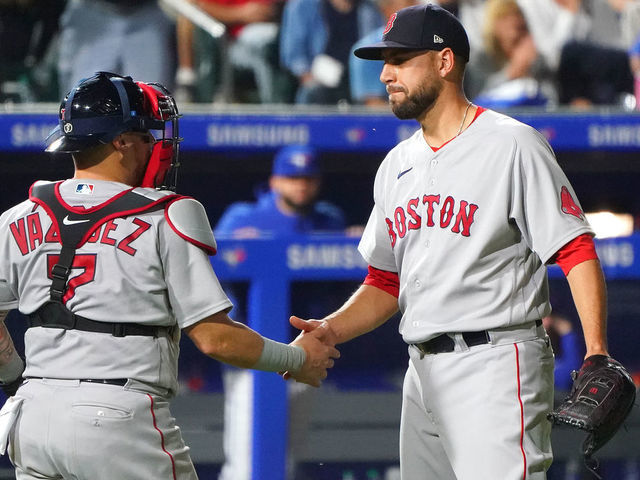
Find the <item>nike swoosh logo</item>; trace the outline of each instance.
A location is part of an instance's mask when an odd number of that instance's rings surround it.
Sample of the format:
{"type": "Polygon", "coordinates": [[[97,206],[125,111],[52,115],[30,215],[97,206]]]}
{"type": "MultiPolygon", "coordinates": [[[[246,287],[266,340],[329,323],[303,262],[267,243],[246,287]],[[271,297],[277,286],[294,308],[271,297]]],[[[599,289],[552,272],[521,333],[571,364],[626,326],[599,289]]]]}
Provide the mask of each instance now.
{"type": "Polygon", "coordinates": [[[73,220],[69,219],[68,215],[63,218],[63,224],[66,225],[71,225],[81,223],[85,223],[90,221],[89,219],[79,220],[73,220]]]}
{"type": "Polygon", "coordinates": [[[413,167],[410,167],[409,169],[399,172],[397,176],[397,179],[399,179],[404,175],[413,169],[413,167]]]}

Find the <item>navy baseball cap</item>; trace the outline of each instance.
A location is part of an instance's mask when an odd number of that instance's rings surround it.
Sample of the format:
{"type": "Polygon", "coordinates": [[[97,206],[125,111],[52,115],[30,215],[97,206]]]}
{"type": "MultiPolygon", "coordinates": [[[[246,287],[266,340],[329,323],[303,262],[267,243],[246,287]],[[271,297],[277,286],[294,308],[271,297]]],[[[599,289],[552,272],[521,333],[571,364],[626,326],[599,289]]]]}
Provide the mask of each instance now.
{"type": "Polygon", "coordinates": [[[312,176],[316,176],[320,175],[319,162],[316,153],[312,148],[305,146],[292,145],[282,148],[276,155],[274,159],[272,173],[274,175],[291,177],[312,176]]]}
{"type": "Polygon", "coordinates": [[[459,55],[468,61],[470,52],[469,42],[465,29],[457,18],[445,9],[433,4],[427,4],[408,7],[398,11],[390,17],[382,36],[382,41],[374,44],[356,49],[354,53],[359,58],[370,60],[382,60],[382,50],[386,48],[396,48],[410,50],[433,50],[440,51],[449,46],[455,55],[459,55]]]}

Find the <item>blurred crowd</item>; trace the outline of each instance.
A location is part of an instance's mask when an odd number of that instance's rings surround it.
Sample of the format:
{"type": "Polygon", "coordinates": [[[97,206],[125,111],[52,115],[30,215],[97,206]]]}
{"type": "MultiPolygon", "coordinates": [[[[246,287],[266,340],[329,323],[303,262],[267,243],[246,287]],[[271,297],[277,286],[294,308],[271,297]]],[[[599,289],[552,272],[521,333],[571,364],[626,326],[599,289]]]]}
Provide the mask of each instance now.
{"type": "MultiPolygon", "coordinates": [[[[55,102],[79,80],[99,70],[113,71],[146,81],[158,81],[171,88],[180,102],[219,103],[358,105],[385,105],[386,91],[378,78],[382,67],[380,62],[361,61],[351,54],[355,46],[380,39],[390,14],[419,0],[136,0],[0,0],[0,102],[55,102]],[[181,3],[196,7],[203,15],[224,25],[224,34],[213,36],[198,18],[183,16],[175,6],[181,3]]],[[[611,105],[634,110],[640,83],[640,0],[433,0],[458,16],[470,35],[471,56],[465,80],[466,95],[473,101],[488,108],[526,107],[530,106],[588,108],[594,105],[611,105]]]]}

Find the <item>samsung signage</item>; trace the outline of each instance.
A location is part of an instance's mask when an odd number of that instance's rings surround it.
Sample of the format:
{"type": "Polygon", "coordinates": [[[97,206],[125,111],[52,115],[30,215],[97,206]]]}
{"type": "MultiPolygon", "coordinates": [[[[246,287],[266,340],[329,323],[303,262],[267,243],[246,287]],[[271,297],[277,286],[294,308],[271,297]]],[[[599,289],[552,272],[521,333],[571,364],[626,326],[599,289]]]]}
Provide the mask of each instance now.
{"type": "Polygon", "coordinates": [[[640,146],[640,125],[634,124],[622,124],[618,125],[610,124],[591,124],[588,128],[588,142],[591,147],[636,147],[640,146]]]}
{"type": "Polygon", "coordinates": [[[287,249],[287,267],[292,270],[317,269],[358,269],[367,268],[367,265],[354,244],[335,244],[331,243],[319,244],[301,244],[293,243],[287,249]]]}
{"type": "Polygon", "coordinates": [[[50,132],[57,124],[55,123],[21,122],[12,125],[10,131],[10,142],[12,147],[18,148],[33,147],[43,149],[45,146],[44,141],[50,132]]]}
{"type": "Polygon", "coordinates": [[[604,268],[620,267],[625,268],[634,267],[635,259],[634,245],[630,241],[622,240],[618,240],[620,241],[603,243],[597,246],[597,253],[604,268]]]}
{"type": "Polygon", "coordinates": [[[207,144],[211,146],[246,146],[253,147],[260,146],[275,147],[288,144],[308,144],[310,139],[309,125],[302,124],[253,123],[237,124],[231,123],[215,124],[210,124],[207,129],[207,144]]]}

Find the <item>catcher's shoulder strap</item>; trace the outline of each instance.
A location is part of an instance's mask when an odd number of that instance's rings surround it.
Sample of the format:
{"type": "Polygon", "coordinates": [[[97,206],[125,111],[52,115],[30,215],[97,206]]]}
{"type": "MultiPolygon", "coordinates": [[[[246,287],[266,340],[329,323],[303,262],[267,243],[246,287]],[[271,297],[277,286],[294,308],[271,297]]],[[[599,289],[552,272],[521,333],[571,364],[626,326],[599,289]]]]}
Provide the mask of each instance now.
{"type": "Polygon", "coordinates": [[[50,301],[30,316],[31,326],[42,326],[110,333],[116,336],[135,335],[157,335],[158,327],[125,323],[96,322],[74,314],[68,310],[62,301],[77,248],[81,247],[102,224],[113,219],[126,217],[155,209],[163,208],[169,202],[182,197],[180,195],[161,192],[150,193],[140,189],[129,189],[115,196],[108,201],[88,209],[69,206],[62,198],[59,190],[61,182],[51,183],[37,182],[30,189],[29,198],[44,209],[51,219],[59,235],[61,250],[58,261],[51,270],[52,282],[50,289],[50,301]]]}
{"type": "Polygon", "coordinates": [[[100,205],[87,209],[69,206],[62,198],[59,189],[62,182],[50,183],[37,182],[30,189],[29,198],[43,208],[50,217],[58,233],[62,247],[58,262],[53,266],[51,274],[53,279],[50,294],[51,300],[61,302],[66,286],[77,247],[81,247],[100,226],[111,219],[126,217],[161,207],[167,202],[181,196],[174,194],[163,194],[159,196],[148,197],[137,192],[133,189],[126,190],[100,205]]]}
{"type": "Polygon", "coordinates": [[[29,198],[43,208],[53,221],[60,236],[61,245],[77,248],[83,245],[100,226],[109,220],[126,217],[155,209],[163,208],[166,203],[184,197],[166,192],[150,192],[146,189],[132,188],[124,191],[101,204],[87,209],[69,206],[61,197],[59,189],[62,182],[50,183],[36,182],[30,189],[29,198]]]}

